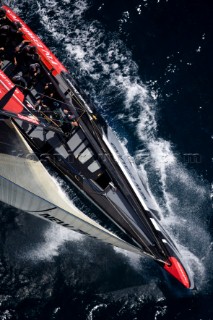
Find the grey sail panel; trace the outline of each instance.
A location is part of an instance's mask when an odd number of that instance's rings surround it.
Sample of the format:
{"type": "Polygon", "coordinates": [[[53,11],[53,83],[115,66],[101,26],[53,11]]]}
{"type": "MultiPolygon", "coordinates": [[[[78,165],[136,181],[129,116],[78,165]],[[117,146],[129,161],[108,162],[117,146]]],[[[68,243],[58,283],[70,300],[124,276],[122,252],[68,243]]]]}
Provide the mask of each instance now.
{"type": "Polygon", "coordinates": [[[19,149],[22,143],[25,151],[21,156],[5,153],[1,153],[2,151],[0,147],[0,200],[14,207],[30,213],[44,219],[57,223],[70,229],[84,233],[108,243],[126,250],[138,253],[142,253],[139,249],[127,243],[88,217],[75,207],[73,203],[60,194],[60,189],[44,167],[14,127],[10,129],[17,133],[16,139],[19,139],[19,149]]]}
{"type": "Polygon", "coordinates": [[[0,176],[0,200],[16,208],[30,213],[39,217],[59,224],[72,230],[84,233],[98,239],[110,244],[121,248],[130,251],[137,253],[141,253],[140,250],[128,244],[118,237],[99,225],[94,221],[86,216],[84,221],[83,213],[79,214],[78,210],[74,207],[70,206],[69,211],[67,211],[62,208],[57,207],[55,203],[51,203],[14,183],[4,177],[0,176]]]}

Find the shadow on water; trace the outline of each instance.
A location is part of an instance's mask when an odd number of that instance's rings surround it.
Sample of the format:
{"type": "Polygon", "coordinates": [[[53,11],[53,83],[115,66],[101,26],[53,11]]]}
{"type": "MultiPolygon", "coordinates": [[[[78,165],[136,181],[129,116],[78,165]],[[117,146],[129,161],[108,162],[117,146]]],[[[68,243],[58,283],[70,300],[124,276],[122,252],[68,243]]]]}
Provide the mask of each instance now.
{"type": "MultiPolygon", "coordinates": [[[[110,319],[153,319],[199,319],[205,309],[205,303],[210,300],[207,291],[204,295],[199,292],[190,292],[184,289],[162,271],[154,262],[147,258],[141,258],[135,263],[134,259],[121,253],[115,252],[113,248],[93,240],[84,237],[75,241],[70,240],[63,241],[57,250],[57,254],[49,253],[50,258],[36,259],[31,253],[31,249],[40,246],[47,240],[44,236],[46,231],[50,228],[50,224],[7,207],[3,206],[1,214],[1,262],[0,266],[1,298],[0,314],[3,318],[7,310],[8,319],[37,319],[64,319],[106,319],[110,313],[110,319]]],[[[210,306],[207,312],[208,316],[212,311],[210,306]]],[[[52,239],[48,241],[57,241],[52,239]]]]}
{"type": "MultiPolygon", "coordinates": [[[[146,142],[144,136],[147,130],[155,128],[152,121],[155,114],[156,105],[140,115],[141,104],[145,102],[144,87],[138,79],[151,79],[148,85],[149,94],[153,90],[159,94],[159,98],[161,115],[157,114],[158,118],[158,133],[177,144],[180,152],[199,152],[203,157],[203,163],[197,164],[206,179],[211,169],[206,150],[210,149],[210,129],[204,125],[210,123],[211,118],[208,113],[209,99],[209,85],[205,94],[200,94],[200,87],[204,93],[206,84],[210,82],[210,67],[205,74],[205,57],[210,57],[204,53],[198,63],[196,48],[201,42],[205,51],[205,41],[209,41],[208,18],[202,27],[192,18],[196,16],[201,23],[205,18],[205,5],[198,1],[176,2],[173,9],[172,2],[160,1],[127,3],[118,1],[112,13],[110,3],[87,1],[52,0],[48,1],[15,1],[14,5],[23,18],[43,39],[72,70],[73,63],[82,69],[79,75],[83,85],[101,105],[101,111],[109,123],[115,119],[114,126],[120,136],[127,138],[131,154],[137,153],[137,146],[145,148],[146,142]],[[144,129],[139,138],[138,121],[143,121],[144,129]],[[98,19],[106,30],[94,23],[93,19],[98,19]],[[130,49],[130,53],[120,40],[120,35],[130,49]],[[167,21],[171,21],[173,33],[169,31],[167,21]],[[197,36],[195,24],[200,37],[193,42],[193,35],[197,36]],[[174,35],[178,30],[178,42],[174,42],[174,35]],[[196,59],[191,60],[193,51],[196,55],[196,59]],[[196,110],[202,102],[203,109],[196,110]],[[193,60],[194,66],[186,65],[193,60]],[[139,68],[134,64],[134,59],[138,62],[139,68]],[[186,26],[180,17],[185,18],[186,26]],[[86,11],[85,7],[90,7],[90,11],[86,11]]],[[[165,171],[149,162],[147,166],[152,171],[156,169],[151,185],[167,211],[168,204],[174,213],[167,225],[181,243],[187,243],[198,260],[193,260],[198,267],[205,265],[204,281],[200,271],[195,269],[199,284],[197,292],[188,292],[162,272],[154,262],[142,257],[135,266],[133,259],[91,239],[82,238],[74,240],[58,229],[54,231],[49,224],[5,206],[1,206],[0,224],[1,228],[0,295],[0,320],[23,320],[27,319],[94,320],[98,319],[165,320],[210,320],[213,314],[212,299],[212,240],[207,231],[211,230],[212,223],[210,214],[206,183],[189,175],[185,176],[176,168],[165,171]],[[162,201],[165,194],[172,203],[162,201]],[[166,180],[157,175],[166,172],[166,180]],[[39,250],[46,251],[44,255],[40,255],[39,250]]],[[[187,168],[197,168],[195,164],[188,163],[187,168]]],[[[156,157],[158,165],[162,159],[156,157]]],[[[158,147],[155,143],[153,149],[158,147]]]]}

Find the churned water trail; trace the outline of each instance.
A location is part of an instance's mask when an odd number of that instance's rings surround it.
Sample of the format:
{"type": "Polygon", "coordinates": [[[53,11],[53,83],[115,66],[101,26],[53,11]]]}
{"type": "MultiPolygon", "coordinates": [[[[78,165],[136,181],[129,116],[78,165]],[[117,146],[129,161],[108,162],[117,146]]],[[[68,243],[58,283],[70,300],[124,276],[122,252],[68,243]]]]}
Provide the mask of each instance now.
{"type": "Polygon", "coordinates": [[[200,252],[199,241],[201,235],[206,247],[210,246],[211,240],[199,214],[203,207],[207,207],[208,187],[196,177],[195,173],[188,171],[176,154],[175,149],[171,142],[161,138],[158,131],[157,116],[160,111],[158,107],[157,94],[141,82],[137,65],[133,59],[130,51],[119,38],[118,34],[106,31],[97,20],[90,21],[86,20],[86,13],[89,8],[89,3],[83,0],[66,2],[54,0],[38,2],[39,21],[56,45],[60,44],[60,53],[55,53],[62,57],[73,75],[77,74],[78,79],[88,94],[92,97],[102,114],[123,142],[131,154],[136,160],[139,170],[146,176],[149,187],[156,198],[161,214],[162,223],[176,241],[181,252],[188,258],[190,267],[199,279],[205,278],[205,267],[200,258],[206,252],[200,252]],[[194,223],[193,216],[197,217],[194,223]],[[199,228],[196,226],[199,220],[199,228]],[[193,202],[196,196],[197,201],[193,202]],[[187,197],[183,196],[187,193],[187,197]]]}
{"type": "MultiPolygon", "coordinates": [[[[169,278],[164,279],[160,270],[152,260],[135,256],[119,250],[115,250],[94,240],[79,236],[75,238],[73,232],[38,220],[15,210],[1,208],[1,250],[0,279],[4,293],[0,298],[0,319],[41,319],[70,319],[70,315],[76,319],[142,319],[179,319],[211,319],[213,313],[211,309],[212,281],[212,238],[209,232],[210,211],[209,184],[190,169],[180,156],[179,145],[167,136],[163,136],[158,123],[162,113],[159,97],[162,90],[161,82],[153,79],[142,81],[142,73],[133,54],[133,50],[120,35],[128,31],[127,26],[134,26],[133,12],[150,24],[156,19],[155,12],[156,8],[161,8],[158,14],[162,14],[171,1],[137,1],[129,8],[123,0],[120,6],[125,5],[122,10],[115,7],[113,13],[119,11],[117,17],[107,12],[113,23],[118,20],[118,27],[116,32],[96,19],[91,13],[95,1],[77,0],[52,0],[24,1],[18,0],[12,3],[13,7],[67,67],[96,105],[101,113],[135,161],[141,176],[146,180],[159,208],[161,223],[175,241],[194,275],[197,291],[193,298],[188,298],[186,292],[170,286],[169,278]],[[153,10],[153,20],[147,21],[145,16],[153,10]],[[171,292],[175,295],[174,301],[171,292]]],[[[176,51],[165,56],[166,61],[164,85],[167,89],[180,68],[184,66],[191,67],[190,57],[176,51]]],[[[90,206],[77,197],[66,184],[57,177],[58,182],[68,197],[86,213],[90,213],[90,206]]],[[[209,33],[202,29],[194,51],[196,55],[202,54],[209,33]]],[[[98,13],[109,4],[100,1],[98,13]]],[[[175,97],[176,89],[165,94],[175,97]]],[[[175,108],[181,107],[171,103],[170,111],[175,108]]],[[[182,122],[179,122],[177,130],[181,130],[182,122]]],[[[156,79],[160,78],[156,70],[156,79]]],[[[140,59],[147,59],[145,55],[140,59]]]]}

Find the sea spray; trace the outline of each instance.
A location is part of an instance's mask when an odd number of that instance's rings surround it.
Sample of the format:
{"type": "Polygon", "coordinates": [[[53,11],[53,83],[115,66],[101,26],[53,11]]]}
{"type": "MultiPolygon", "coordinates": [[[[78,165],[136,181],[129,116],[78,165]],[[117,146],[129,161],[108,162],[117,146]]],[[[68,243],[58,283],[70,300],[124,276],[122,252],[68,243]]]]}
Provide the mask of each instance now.
{"type": "Polygon", "coordinates": [[[47,39],[53,38],[54,45],[60,42],[60,52],[56,48],[55,53],[65,62],[73,76],[77,75],[84,88],[93,98],[97,105],[100,112],[117,133],[120,139],[124,141],[130,153],[137,161],[138,168],[146,174],[150,189],[155,196],[160,208],[161,222],[176,241],[182,253],[190,255],[192,262],[189,266],[196,264],[200,274],[204,274],[204,266],[197,263],[199,255],[204,253],[199,251],[199,237],[201,233],[207,248],[210,243],[209,237],[203,226],[203,222],[198,213],[205,204],[207,192],[206,186],[197,179],[194,174],[187,170],[184,165],[176,155],[175,148],[170,142],[161,138],[158,131],[156,115],[159,111],[157,101],[157,92],[151,91],[142,82],[139,76],[138,67],[134,61],[130,52],[115,33],[106,33],[98,21],[87,21],[84,16],[89,6],[87,1],[64,1],[60,2],[56,0],[48,1],[43,0],[38,7],[40,22],[47,32],[47,39]],[[193,223],[192,218],[196,212],[200,225],[198,231],[193,223]],[[188,200],[178,194],[183,190],[187,196],[188,200]],[[196,195],[196,206],[193,200],[196,195]],[[183,241],[187,238],[187,242],[183,241]]]}

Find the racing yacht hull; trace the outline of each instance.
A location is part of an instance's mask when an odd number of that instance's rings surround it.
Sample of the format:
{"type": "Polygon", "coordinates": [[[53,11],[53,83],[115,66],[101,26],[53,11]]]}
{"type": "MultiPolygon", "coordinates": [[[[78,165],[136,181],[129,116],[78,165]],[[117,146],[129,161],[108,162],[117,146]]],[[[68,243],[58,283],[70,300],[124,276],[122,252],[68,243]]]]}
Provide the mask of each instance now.
{"type": "MultiPolygon", "coordinates": [[[[19,22],[23,39],[36,47],[41,73],[26,90],[12,82],[17,69],[13,63],[5,58],[0,75],[0,102],[1,114],[9,119],[21,135],[25,141],[40,159],[47,159],[55,169],[59,171],[109,218],[120,230],[128,236],[129,242],[123,248],[131,251],[150,256],[154,259],[168,272],[187,288],[194,288],[193,280],[182,258],[173,242],[159,223],[157,208],[153,199],[143,180],[138,174],[136,166],[127,157],[125,151],[112,131],[103,121],[93,106],[87,104],[75,81],[66,69],[43,43],[15,13],[9,7],[3,6],[9,23],[19,22]],[[46,83],[51,83],[54,95],[48,97],[49,114],[37,109],[38,102],[41,96],[46,83]],[[76,118],[75,126],[65,123],[65,109],[76,118]],[[53,109],[53,102],[57,103],[57,114],[61,115],[55,120],[53,109]]],[[[67,223],[66,214],[61,215],[56,211],[46,209],[37,212],[38,216],[95,237],[97,233],[94,228],[85,228],[79,223],[77,228],[75,223],[71,224],[67,223]]],[[[25,74],[26,65],[18,65],[19,69],[25,74]]],[[[2,196],[0,200],[7,203],[6,196],[2,196]]],[[[104,241],[107,237],[96,237],[104,241]]],[[[112,245],[122,246],[118,244],[108,241],[112,245]]],[[[32,213],[29,208],[24,210],[32,213]]]]}

